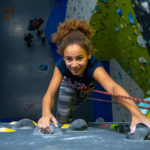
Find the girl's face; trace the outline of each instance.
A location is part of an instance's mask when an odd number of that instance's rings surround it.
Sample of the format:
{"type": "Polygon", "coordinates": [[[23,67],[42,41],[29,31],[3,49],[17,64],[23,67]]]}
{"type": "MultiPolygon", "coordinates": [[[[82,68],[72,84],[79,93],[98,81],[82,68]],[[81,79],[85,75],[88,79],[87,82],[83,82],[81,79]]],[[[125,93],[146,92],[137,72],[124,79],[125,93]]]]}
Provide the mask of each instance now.
{"type": "Polygon", "coordinates": [[[82,75],[83,75],[88,63],[89,58],[90,60],[91,54],[87,54],[87,53],[83,48],[76,44],[72,44],[72,45],[67,46],[64,51],[64,59],[66,66],[73,75],[77,76],[82,77],[82,75]]]}

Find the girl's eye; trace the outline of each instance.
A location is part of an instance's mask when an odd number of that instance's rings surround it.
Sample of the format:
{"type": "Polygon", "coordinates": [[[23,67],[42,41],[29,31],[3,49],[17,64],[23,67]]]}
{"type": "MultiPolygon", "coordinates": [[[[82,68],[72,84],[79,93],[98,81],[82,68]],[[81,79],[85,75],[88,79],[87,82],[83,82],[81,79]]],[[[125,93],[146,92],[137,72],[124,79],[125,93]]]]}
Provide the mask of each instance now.
{"type": "Polygon", "coordinates": [[[69,58],[66,58],[67,61],[71,61],[73,59],[69,58]]]}
{"type": "Polygon", "coordinates": [[[77,60],[82,60],[84,58],[82,57],[78,57],[77,60]]]}

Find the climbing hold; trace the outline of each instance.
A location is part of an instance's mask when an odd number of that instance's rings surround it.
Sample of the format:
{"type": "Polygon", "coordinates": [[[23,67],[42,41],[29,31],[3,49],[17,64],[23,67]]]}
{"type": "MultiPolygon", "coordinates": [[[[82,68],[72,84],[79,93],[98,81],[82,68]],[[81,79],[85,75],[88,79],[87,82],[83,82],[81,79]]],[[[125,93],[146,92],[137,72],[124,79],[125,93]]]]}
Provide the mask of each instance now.
{"type": "Polygon", "coordinates": [[[44,130],[43,131],[43,132],[40,131],[38,127],[36,127],[33,133],[34,135],[38,135],[51,134],[55,134],[59,135],[64,134],[63,129],[62,131],[59,127],[55,127],[54,123],[51,123],[49,127],[50,128],[48,128],[44,130]]]}
{"type": "Polygon", "coordinates": [[[10,125],[14,125],[18,122],[17,121],[13,121],[8,124],[10,125]]]}
{"type": "Polygon", "coordinates": [[[120,28],[124,28],[124,25],[122,24],[120,24],[120,28]]]}
{"type": "MultiPolygon", "coordinates": [[[[146,107],[150,107],[150,104],[141,102],[137,105],[139,106],[146,107]]],[[[149,110],[148,109],[140,108],[139,108],[142,113],[146,115],[147,115],[149,110]]],[[[148,98],[144,98],[144,100],[150,101],[150,97],[146,97],[148,98]]]]}
{"type": "Polygon", "coordinates": [[[100,127],[105,128],[110,127],[110,124],[109,123],[105,123],[99,126],[100,127]]]}
{"type": "Polygon", "coordinates": [[[107,3],[107,0],[101,0],[102,3],[107,3]]]}
{"type": "Polygon", "coordinates": [[[148,2],[144,1],[146,2],[142,2],[141,5],[143,10],[149,14],[149,6],[148,2]]]}
{"type": "Polygon", "coordinates": [[[128,16],[130,24],[135,25],[135,23],[132,15],[130,11],[128,16]]]}
{"type": "Polygon", "coordinates": [[[30,128],[35,128],[36,127],[34,122],[32,120],[28,119],[21,119],[21,120],[17,122],[17,123],[13,125],[12,129],[24,128],[28,129],[26,128],[32,129],[30,128]]]}
{"type": "Polygon", "coordinates": [[[139,59],[139,62],[143,63],[147,63],[147,60],[143,57],[139,57],[138,61],[139,59]]]}
{"type": "Polygon", "coordinates": [[[128,74],[130,74],[131,76],[132,72],[130,68],[129,66],[128,68],[128,74]]]}
{"type": "Polygon", "coordinates": [[[123,13],[120,7],[116,12],[120,17],[124,14],[123,13]]]}
{"type": "Polygon", "coordinates": [[[117,124],[112,124],[111,123],[110,128],[114,130],[118,130],[119,125],[117,124]]]}
{"type": "Polygon", "coordinates": [[[97,4],[95,7],[96,10],[100,10],[99,6],[97,4]]]}
{"type": "Polygon", "coordinates": [[[96,122],[105,122],[103,118],[102,117],[98,117],[96,120],[96,122]]]}
{"type": "Polygon", "coordinates": [[[69,128],[70,124],[65,124],[61,126],[62,129],[66,129],[69,128]]]}
{"type": "Polygon", "coordinates": [[[127,139],[136,140],[148,140],[150,137],[149,138],[150,134],[150,128],[149,128],[146,126],[142,124],[138,124],[134,133],[132,134],[129,132],[126,137],[127,139]]]}
{"type": "Polygon", "coordinates": [[[118,126],[118,131],[121,133],[126,133],[130,131],[130,126],[127,124],[122,124],[118,126]]]}
{"type": "Polygon", "coordinates": [[[117,27],[115,27],[115,29],[118,33],[119,32],[119,28],[117,27]]]}
{"type": "Polygon", "coordinates": [[[81,119],[77,119],[73,121],[69,127],[70,130],[74,130],[81,131],[87,128],[88,126],[85,120],[81,119]]]}
{"type": "Polygon", "coordinates": [[[40,70],[43,71],[47,70],[48,68],[48,66],[43,64],[42,63],[39,67],[40,70]]]}
{"type": "Polygon", "coordinates": [[[150,95],[150,90],[148,90],[147,93],[147,95],[150,95]]]}
{"type": "Polygon", "coordinates": [[[141,47],[146,48],[145,41],[146,40],[144,40],[142,35],[138,35],[140,36],[137,36],[137,42],[141,47]]]}
{"type": "Polygon", "coordinates": [[[0,127],[0,132],[16,132],[16,130],[11,129],[3,127],[0,127]]]}

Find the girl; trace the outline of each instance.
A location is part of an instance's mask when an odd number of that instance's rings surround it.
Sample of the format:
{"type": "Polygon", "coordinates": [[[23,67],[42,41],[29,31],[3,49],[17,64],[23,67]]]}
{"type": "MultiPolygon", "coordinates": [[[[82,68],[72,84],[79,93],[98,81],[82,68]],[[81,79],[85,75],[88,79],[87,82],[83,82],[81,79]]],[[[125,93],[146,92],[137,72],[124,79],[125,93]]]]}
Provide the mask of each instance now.
{"type": "MultiPolygon", "coordinates": [[[[52,42],[56,44],[58,48],[58,52],[62,57],[57,61],[52,78],[46,93],[44,96],[42,104],[42,116],[38,122],[38,126],[41,132],[45,132],[46,130],[50,129],[50,122],[54,123],[57,128],[58,123],[67,123],[71,121],[73,111],[81,102],[87,98],[94,86],[97,81],[105,90],[114,94],[124,95],[125,96],[130,96],[127,92],[110,77],[104,69],[100,61],[95,57],[91,55],[92,46],[91,42],[93,31],[91,27],[87,24],[85,22],[74,19],[72,19],[60,24],[56,33],[52,35],[52,42]],[[55,95],[60,86],[57,108],[57,114],[55,118],[51,112],[54,102],[55,95]]],[[[134,133],[137,124],[142,123],[150,127],[150,119],[142,114],[135,103],[133,101],[121,98],[116,98],[120,105],[126,108],[130,113],[132,117],[131,124],[131,133],[134,133]]]]}

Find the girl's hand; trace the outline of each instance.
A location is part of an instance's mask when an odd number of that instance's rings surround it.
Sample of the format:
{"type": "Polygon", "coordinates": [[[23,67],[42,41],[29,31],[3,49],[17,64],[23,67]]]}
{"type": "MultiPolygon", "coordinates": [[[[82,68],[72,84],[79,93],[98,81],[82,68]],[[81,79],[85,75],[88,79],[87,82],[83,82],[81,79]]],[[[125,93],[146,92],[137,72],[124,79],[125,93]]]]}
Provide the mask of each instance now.
{"type": "Polygon", "coordinates": [[[51,133],[53,133],[52,129],[50,125],[51,122],[53,122],[56,127],[58,127],[58,123],[55,117],[51,114],[47,115],[45,115],[40,118],[38,122],[38,126],[39,130],[43,133],[48,133],[49,130],[51,133]]]}
{"type": "Polygon", "coordinates": [[[149,128],[150,128],[150,118],[149,118],[146,116],[142,114],[135,116],[134,114],[132,117],[130,129],[131,134],[133,134],[134,133],[136,129],[136,125],[141,123],[145,125],[149,128]]]}

